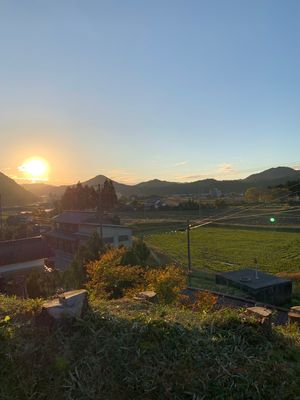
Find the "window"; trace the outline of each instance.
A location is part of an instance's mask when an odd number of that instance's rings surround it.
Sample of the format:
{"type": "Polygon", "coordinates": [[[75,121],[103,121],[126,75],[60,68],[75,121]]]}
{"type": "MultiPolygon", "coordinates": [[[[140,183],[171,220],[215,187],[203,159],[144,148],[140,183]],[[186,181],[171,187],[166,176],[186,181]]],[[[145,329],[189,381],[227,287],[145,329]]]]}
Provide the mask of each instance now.
{"type": "Polygon", "coordinates": [[[113,237],[106,237],[108,238],[103,238],[103,242],[107,244],[112,244],[114,241],[113,237]]]}
{"type": "Polygon", "coordinates": [[[129,239],[128,235],[120,235],[119,238],[120,243],[122,241],[128,241],[129,239]]]}

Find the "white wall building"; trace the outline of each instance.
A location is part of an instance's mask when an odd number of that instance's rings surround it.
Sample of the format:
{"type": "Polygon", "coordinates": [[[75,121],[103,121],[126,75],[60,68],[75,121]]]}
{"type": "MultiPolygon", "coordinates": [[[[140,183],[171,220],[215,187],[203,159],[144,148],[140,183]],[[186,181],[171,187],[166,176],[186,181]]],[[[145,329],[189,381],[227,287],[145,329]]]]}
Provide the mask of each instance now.
{"type": "Polygon", "coordinates": [[[130,247],[132,243],[132,231],[130,228],[120,225],[106,222],[108,218],[104,218],[104,223],[100,223],[96,212],[88,211],[65,211],[53,218],[53,231],[47,232],[46,236],[55,253],[54,262],[55,266],[62,269],[68,266],[72,260],[79,246],[85,244],[95,231],[97,232],[105,244],[109,244],[116,248],[122,245],[126,247],[130,247]]]}

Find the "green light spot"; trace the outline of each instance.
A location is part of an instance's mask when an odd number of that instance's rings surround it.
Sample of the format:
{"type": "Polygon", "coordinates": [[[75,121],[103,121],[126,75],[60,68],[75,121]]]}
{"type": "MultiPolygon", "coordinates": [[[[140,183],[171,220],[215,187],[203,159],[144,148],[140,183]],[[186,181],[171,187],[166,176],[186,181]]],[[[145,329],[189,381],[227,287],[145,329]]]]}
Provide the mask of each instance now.
{"type": "Polygon", "coordinates": [[[277,220],[273,217],[271,217],[270,220],[271,223],[275,223],[276,221],[277,220]]]}

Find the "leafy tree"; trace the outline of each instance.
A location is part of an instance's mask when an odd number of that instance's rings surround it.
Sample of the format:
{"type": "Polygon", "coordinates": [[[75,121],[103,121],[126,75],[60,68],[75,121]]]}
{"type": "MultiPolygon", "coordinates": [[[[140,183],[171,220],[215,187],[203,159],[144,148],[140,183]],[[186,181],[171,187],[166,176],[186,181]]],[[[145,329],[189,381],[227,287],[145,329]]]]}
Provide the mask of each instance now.
{"type": "Polygon", "coordinates": [[[197,210],[199,207],[199,203],[191,199],[186,200],[188,201],[181,202],[179,203],[178,208],[184,210],[197,210]]]}
{"type": "Polygon", "coordinates": [[[41,289],[40,287],[39,280],[40,276],[39,272],[35,269],[31,271],[26,280],[27,290],[28,295],[31,299],[32,298],[42,297],[41,289]]]}
{"type": "Polygon", "coordinates": [[[133,243],[133,252],[135,253],[140,265],[145,265],[150,254],[150,251],[143,240],[141,238],[133,243]]]}
{"type": "Polygon", "coordinates": [[[60,204],[56,204],[56,208],[59,210],[75,210],[94,209],[101,206],[102,211],[110,211],[115,208],[118,202],[115,190],[112,181],[106,178],[102,189],[98,188],[97,191],[94,187],[84,186],[79,182],[75,186],[71,186],[67,187],[65,192],[62,197],[60,204]]]}
{"type": "Polygon", "coordinates": [[[247,189],[244,196],[247,201],[258,201],[260,197],[260,191],[256,187],[252,187],[247,189]]]}
{"type": "Polygon", "coordinates": [[[85,283],[87,278],[85,265],[89,262],[98,259],[100,255],[104,253],[104,249],[103,242],[96,231],[89,239],[85,245],[80,246],[74,259],[71,263],[67,269],[64,274],[64,278],[65,286],[69,289],[77,289],[81,287],[85,283]]]}
{"type": "Polygon", "coordinates": [[[217,208],[223,208],[227,206],[227,204],[225,200],[223,199],[216,199],[214,202],[214,206],[217,208]]]}
{"type": "Polygon", "coordinates": [[[118,202],[116,193],[112,181],[108,179],[106,179],[104,183],[103,188],[101,192],[102,209],[105,211],[109,211],[115,208],[116,207],[118,202]]]}
{"type": "Polygon", "coordinates": [[[26,284],[28,296],[31,298],[44,297],[52,296],[61,285],[62,281],[61,279],[61,275],[57,269],[37,270],[35,269],[31,271],[26,280],[26,284]]]}

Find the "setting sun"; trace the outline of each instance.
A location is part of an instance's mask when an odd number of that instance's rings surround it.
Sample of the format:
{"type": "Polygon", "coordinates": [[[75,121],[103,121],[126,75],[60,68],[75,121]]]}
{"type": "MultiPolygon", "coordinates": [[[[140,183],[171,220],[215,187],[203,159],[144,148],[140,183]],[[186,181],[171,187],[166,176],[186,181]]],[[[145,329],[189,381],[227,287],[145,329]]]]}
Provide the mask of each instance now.
{"type": "Polygon", "coordinates": [[[18,169],[24,173],[26,178],[31,180],[34,181],[41,181],[48,180],[47,174],[49,169],[47,161],[41,158],[36,158],[36,157],[28,159],[27,159],[18,169]]]}

